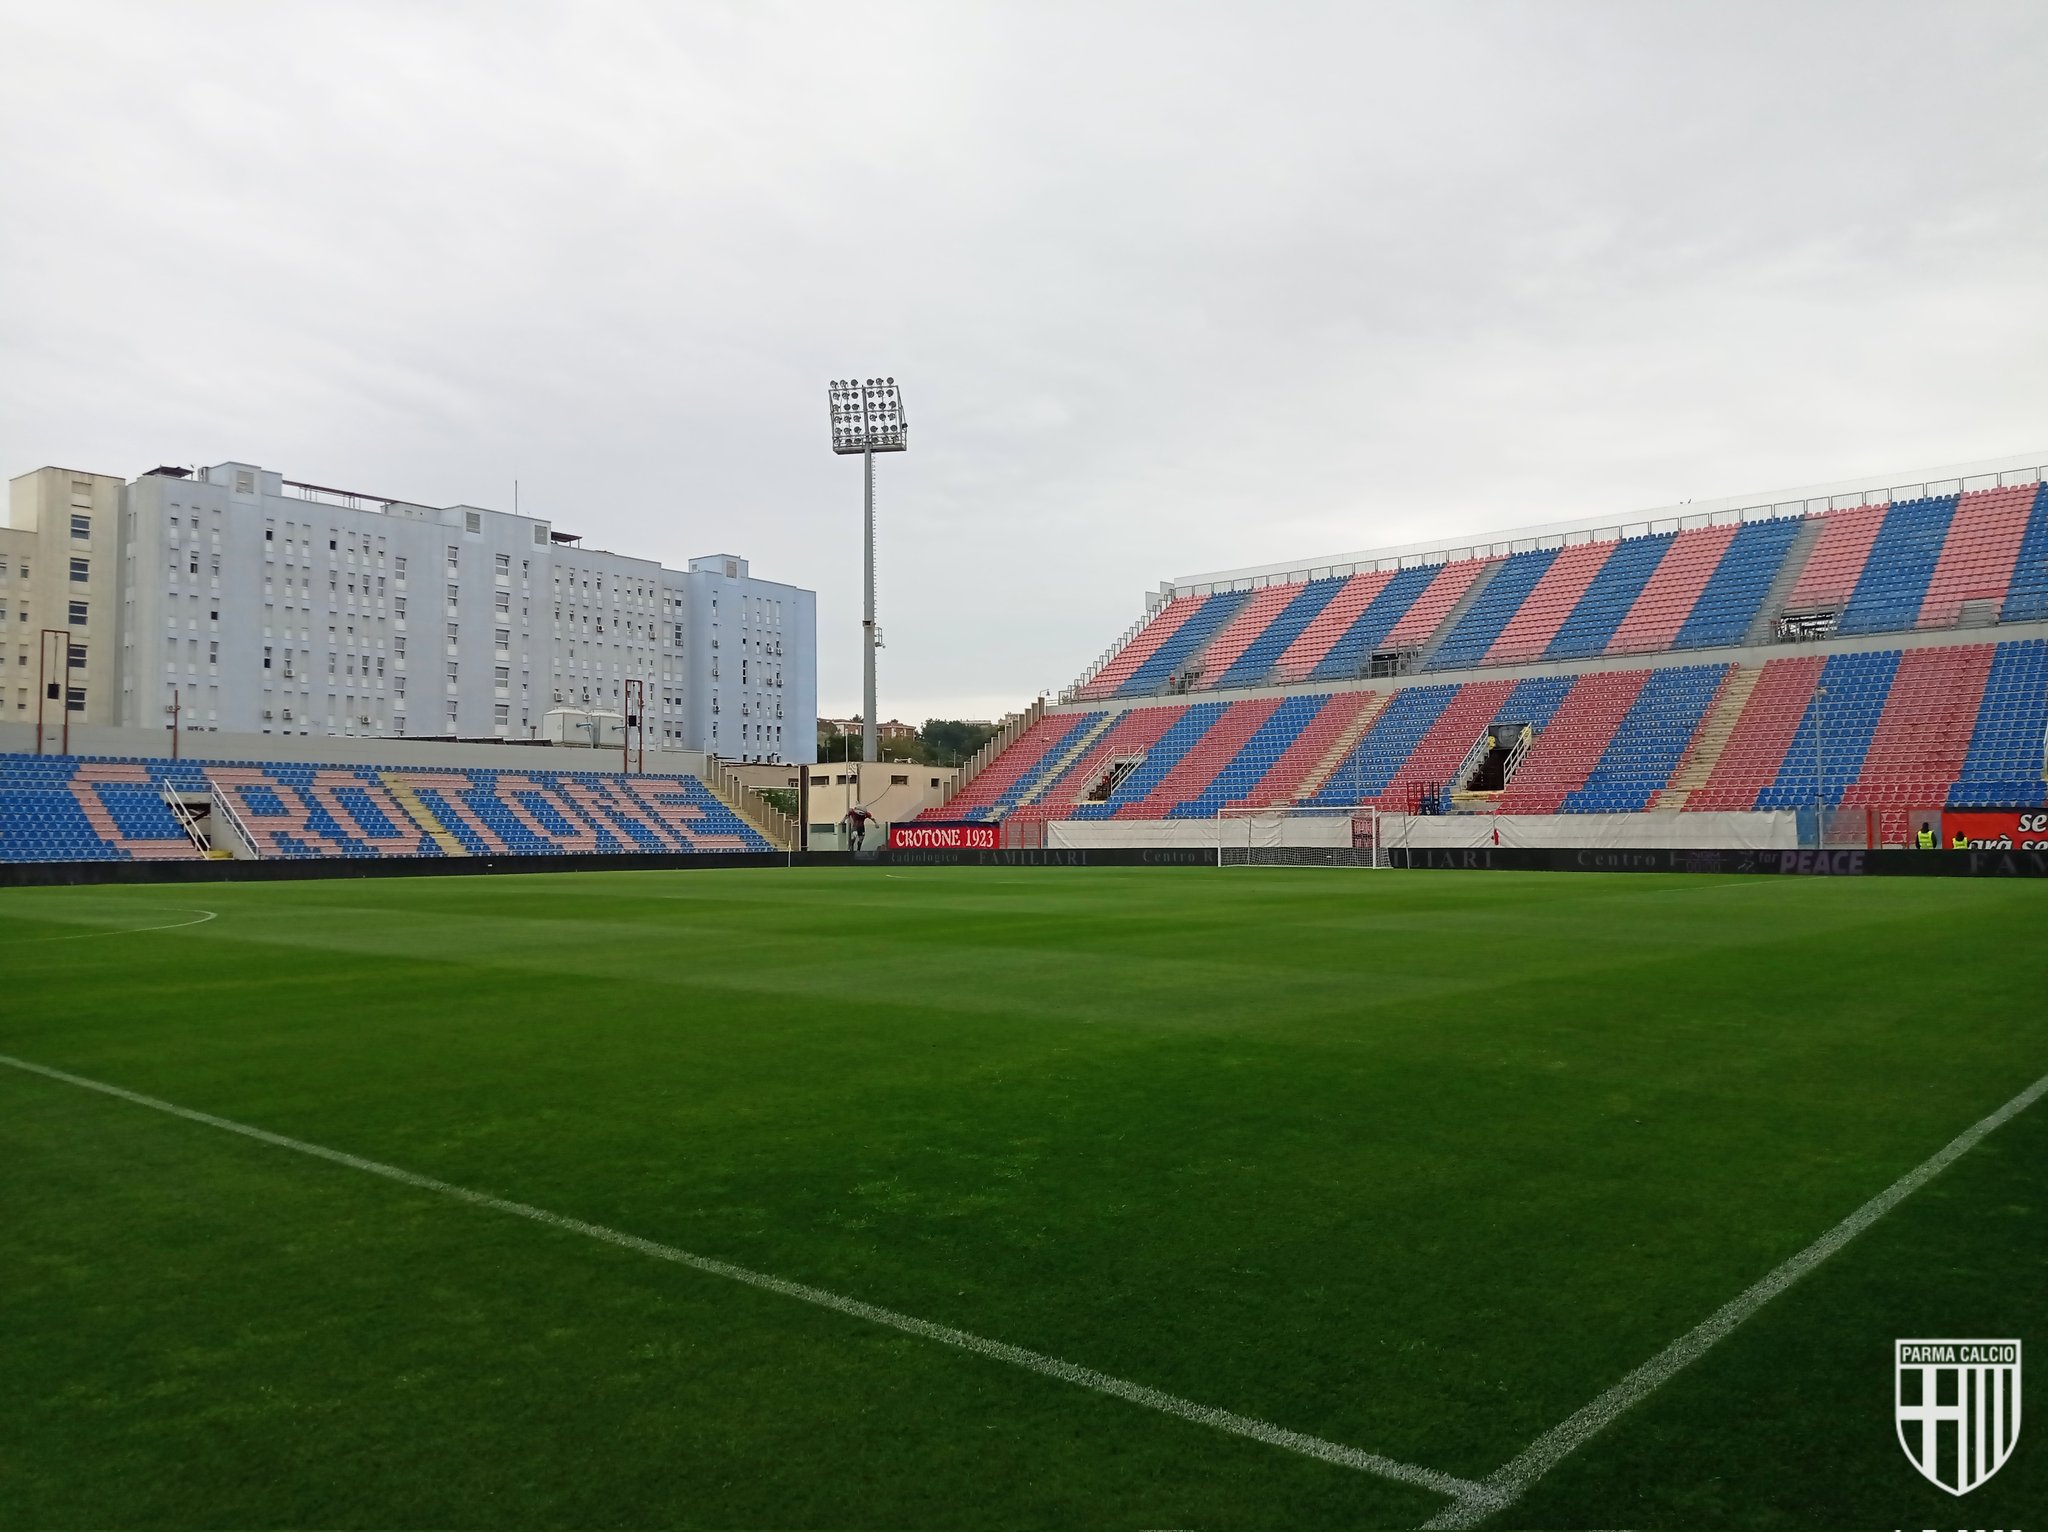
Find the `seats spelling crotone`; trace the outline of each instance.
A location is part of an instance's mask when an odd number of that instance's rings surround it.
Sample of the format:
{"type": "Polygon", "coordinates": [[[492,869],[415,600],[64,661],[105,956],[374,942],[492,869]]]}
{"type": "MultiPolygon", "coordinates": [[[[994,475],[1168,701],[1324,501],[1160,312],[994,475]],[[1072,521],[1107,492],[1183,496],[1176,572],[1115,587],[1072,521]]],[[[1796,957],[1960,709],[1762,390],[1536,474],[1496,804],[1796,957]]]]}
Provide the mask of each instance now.
{"type": "Polygon", "coordinates": [[[83,861],[197,859],[204,854],[172,805],[206,806],[216,843],[232,832],[261,859],[537,855],[581,853],[767,851],[769,843],[693,776],[636,776],[574,771],[357,767],[249,761],[119,760],[54,756],[0,755],[0,861],[83,861]]]}
{"type": "Polygon", "coordinates": [[[2042,806],[2045,734],[2048,730],[2048,488],[2034,472],[2024,482],[1930,486],[1806,513],[1541,539],[1451,554],[1178,591],[954,798],[926,817],[993,820],[1202,818],[1233,809],[1301,803],[1411,809],[1424,802],[1511,813],[2042,806]]]}

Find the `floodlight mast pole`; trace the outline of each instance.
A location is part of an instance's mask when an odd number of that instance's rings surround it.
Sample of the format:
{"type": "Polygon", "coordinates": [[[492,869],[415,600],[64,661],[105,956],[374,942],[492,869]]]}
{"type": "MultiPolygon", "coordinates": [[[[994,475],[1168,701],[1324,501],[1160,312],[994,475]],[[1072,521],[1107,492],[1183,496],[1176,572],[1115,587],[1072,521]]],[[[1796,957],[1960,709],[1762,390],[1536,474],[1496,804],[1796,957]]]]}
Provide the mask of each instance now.
{"type": "Polygon", "coordinates": [[[863,621],[863,761],[872,763],[879,759],[879,741],[877,711],[875,540],[874,499],[874,455],[871,443],[863,452],[864,478],[864,598],[863,621]]]}
{"type": "Polygon", "coordinates": [[[863,460],[863,695],[862,731],[863,761],[879,761],[879,733],[876,664],[879,635],[876,612],[874,489],[874,453],[907,450],[907,423],[894,377],[881,378],[832,380],[828,390],[833,452],[839,455],[860,455],[863,460]]]}

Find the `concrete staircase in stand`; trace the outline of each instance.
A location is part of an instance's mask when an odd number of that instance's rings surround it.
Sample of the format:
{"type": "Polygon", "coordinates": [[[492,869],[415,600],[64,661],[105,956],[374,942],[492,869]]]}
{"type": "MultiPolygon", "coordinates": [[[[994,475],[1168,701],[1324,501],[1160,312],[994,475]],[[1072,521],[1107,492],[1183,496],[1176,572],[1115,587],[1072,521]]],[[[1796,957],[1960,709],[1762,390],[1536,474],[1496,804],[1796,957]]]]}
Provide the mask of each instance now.
{"type": "Polygon", "coordinates": [[[1684,807],[1692,791],[1706,786],[1761,676],[1763,667],[1744,665],[1733,668],[1666,788],[1656,793],[1649,807],[1654,810],[1678,810],[1684,807]]]}
{"type": "Polygon", "coordinates": [[[1416,670],[1426,670],[1440,647],[1506,563],[1505,556],[1487,561],[1477,573],[1465,590],[1432,631],[1419,650],[1415,663],[1416,670]]]}
{"type": "Polygon", "coordinates": [[[1332,742],[1329,748],[1294,791],[1296,802],[1310,800],[1320,791],[1337,768],[1364,737],[1393,696],[1392,692],[1372,693],[1370,699],[1358,714],[1332,742]]]}
{"type": "Polygon", "coordinates": [[[1787,552],[1743,641],[1745,646],[1753,647],[1776,641],[1776,625],[1824,527],[1824,518],[1808,517],[1800,528],[1787,552]]]}
{"type": "Polygon", "coordinates": [[[392,798],[414,822],[416,826],[431,838],[446,856],[467,857],[472,853],[443,824],[412,787],[393,773],[379,773],[380,780],[392,798]]]}
{"type": "Polygon", "coordinates": [[[1110,711],[1093,727],[1086,731],[1054,764],[1050,770],[1041,773],[1036,783],[1016,800],[1013,809],[1034,803],[1057,782],[1101,737],[1122,720],[1125,714],[1117,711],[1110,711]]]}

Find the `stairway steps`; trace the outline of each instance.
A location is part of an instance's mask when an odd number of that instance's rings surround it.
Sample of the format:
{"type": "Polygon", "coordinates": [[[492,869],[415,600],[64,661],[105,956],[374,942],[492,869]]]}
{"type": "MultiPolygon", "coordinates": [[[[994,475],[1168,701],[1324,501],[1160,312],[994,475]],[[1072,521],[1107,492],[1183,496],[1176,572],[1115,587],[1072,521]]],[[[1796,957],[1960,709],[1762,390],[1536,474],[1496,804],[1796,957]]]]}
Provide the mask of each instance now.
{"type": "Polygon", "coordinates": [[[446,856],[467,857],[472,853],[448,830],[412,787],[393,773],[379,773],[380,780],[393,800],[414,822],[415,826],[431,838],[446,856]]]}
{"type": "Polygon", "coordinates": [[[1127,715],[1123,712],[1111,711],[1105,713],[1099,722],[1080,737],[1049,769],[1040,773],[1038,781],[1012,804],[1012,811],[1032,804],[1062,778],[1069,769],[1097,742],[1127,715]]]}
{"type": "Polygon", "coordinates": [[[1372,698],[1346,728],[1339,733],[1323,756],[1294,791],[1295,801],[1309,801],[1319,792],[1339,765],[1364,737],[1394,694],[1387,692],[1372,694],[1372,698]]]}
{"type": "Polygon", "coordinates": [[[1649,808],[1674,811],[1684,808],[1692,792],[1706,785],[1719,761],[1762,674],[1762,666],[1734,666],[1667,787],[1653,796],[1649,808]]]}
{"type": "Polygon", "coordinates": [[[1812,516],[1807,518],[1788,549],[1743,641],[1746,646],[1753,647],[1774,642],[1776,625],[1793,591],[1826,524],[1826,517],[1812,516]]]}

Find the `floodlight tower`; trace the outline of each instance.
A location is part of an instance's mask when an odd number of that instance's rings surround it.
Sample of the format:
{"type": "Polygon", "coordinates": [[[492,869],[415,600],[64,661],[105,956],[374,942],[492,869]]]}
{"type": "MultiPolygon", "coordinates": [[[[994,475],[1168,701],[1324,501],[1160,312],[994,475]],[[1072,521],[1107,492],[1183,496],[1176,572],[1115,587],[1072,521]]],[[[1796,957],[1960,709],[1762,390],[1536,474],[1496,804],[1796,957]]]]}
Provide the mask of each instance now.
{"type": "Polygon", "coordinates": [[[880,639],[875,616],[874,453],[907,451],[907,424],[899,391],[892,378],[870,378],[863,381],[835,380],[829,385],[832,449],[836,455],[862,455],[864,462],[863,760],[871,763],[880,759],[876,691],[876,650],[880,639]]]}

